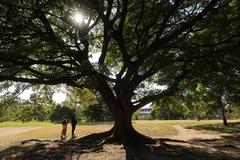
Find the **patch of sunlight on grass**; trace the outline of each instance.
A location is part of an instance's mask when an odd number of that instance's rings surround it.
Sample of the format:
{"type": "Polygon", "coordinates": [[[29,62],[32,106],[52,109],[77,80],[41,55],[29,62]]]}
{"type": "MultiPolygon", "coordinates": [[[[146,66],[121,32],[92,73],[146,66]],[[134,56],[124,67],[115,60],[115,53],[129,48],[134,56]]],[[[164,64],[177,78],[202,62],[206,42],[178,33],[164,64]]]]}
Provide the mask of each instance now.
{"type": "MultiPolygon", "coordinates": [[[[0,144],[6,143],[6,142],[10,143],[20,141],[32,139],[47,140],[59,140],[60,138],[61,133],[62,129],[62,125],[60,124],[53,124],[49,123],[48,125],[44,126],[36,126],[36,129],[22,133],[20,133],[12,135],[7,135],[0,139],[0,144]]],[[[94,125],[90,124],[86,124],[82,125],[82,124],[76,126],[75,134],[77,137],[81,137],[89,134],[101,132],[109,130],[112,126],[113,123],[101,124],[99,124],[95,123],[94,125]]],[[[68,124],[67,133],[67,137],[68,139],[71,138],[71,126],[72,125],[68,124]]]]}
{"type": "Polygon", "coordinates": [[[173,126],[176,124],[168,121],[153,121],[143,120],[139,120],[137,121],[133,121],[133,125],[136,130],[143,134],[153,137],[160,137],[172,135],[176,134],[176,131],[173,126]]]}

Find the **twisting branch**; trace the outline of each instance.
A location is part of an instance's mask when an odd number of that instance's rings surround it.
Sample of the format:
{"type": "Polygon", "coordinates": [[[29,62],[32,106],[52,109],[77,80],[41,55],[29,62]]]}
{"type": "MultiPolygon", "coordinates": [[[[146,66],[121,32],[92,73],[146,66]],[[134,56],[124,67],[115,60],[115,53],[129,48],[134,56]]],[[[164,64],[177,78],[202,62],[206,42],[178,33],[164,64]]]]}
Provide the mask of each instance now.
{"type": "MultiPolygon", "coordinates": [[[[105,58],[107,54],[109,43],[111,38],[111,34],[109,33],[109,29],[107,27],[104,27],[104,33],[102,50],[101,55],[98,62],[101,65],[105,64],[104,63],[105,58]]],[[[110,18],[110,17],[113,5],[113,0],[108,0],[108,6],[106,15],[105,19],[108,19],[109,22],[110,18]]],[[[104,25],[105,26],[105,22],[104,25]]]]}
{"type": "Polygon", "coordinates": [[[45,28],[49,34],[46,40],[47,40],[48,42],[49,38],[54,40],[54,41],[62,50],[66,50],[68,54],[70,54],[71,57],[74,57],[75,60],[79,62],[81,62],[83,60],[83,56],[77,52],[69,48],[68,45],[66,45],[64,41],[58,37],[57,37],[48,20],[46,16],[45,16],[43,11],[39,10],[37,10],[35,14],[37,15],[42,22],[45,28]]]}
{"type": "Polygon", "coordinates": [[[76,74],[78,75],[70,76],[63,77],[57,78],[47,79],[41,78],[43,79],[36,78],[20,77],[10,76],[6,76],[0,75],[0,81],[4,81],[8,80],[18,82],[23,82],[33,84],[43,84],[54,85],[66,83],[64,84],[70,84],[82,77],[87,75],[83,74],[76,74]]]}
{"type": "Polygon", "coordinates": [[[128,0],[122,0],[122,9],[121,16],[118,28],[118,31],[122,34],[123,34],[124,26],[124,25],[126,18],[128,10],[128,0]]]}
{"type": "Polygon", "coordinates": [[[130,64],[130,60],[126,47],[125,43],[123,29],[124,31],[124,25],[126,18],[128,10],[128,0],[123,0],[122,3],[122,10],[120,18],[120,22],[119,23],[118,28],[117,30],[113,30],[113,35],[114,41],[115,39],[117,43],[121,52],[123,60],[126,65],[130,67],[131,66],[130,64]]]}
{"type": "Polygon", "coordinates": [[[32,87],[34,85],[31,84],[27,84],[29,85],[23,86],[23,88],[20,88],[22,89],[18,92],[15,91],[15,93],[12,93],[10,100],[8,101],[8,105],[10,105],[16,102],[13,101],[19,97],[17,96],[19,96],[26,90],[32,87]]]}
{"type": "Polygon", "coordinates": [[[178,9],[181,4],[182,4],[183,0],[176,0],[174,3],[173,7],[172,8],[164,18],[162,22],[161,26],[158,32],[157,33],[156,37],[159,38],[160,38],[160,37],[162,34],[165,28],[167,23],[171,17],[178,9]]]}
{"type": "Polygon", "coordinates": [[[161,38],[156,38],[148,47],[143,53],[138,60],[138,65],[141,65],[145,59],[157,52],[160,48],[174,39],[178,37],[183,33],[189,30],[197,23],[203,19],[214,7],[218,2],[218,0],[211,0],[213,1],[209,2],[207,6],[197,15],[191,19],[187,21],[182,23],[180,27],[179,27],[173,31],[172,32],[172,33],[165,36],[161,38]]]}
{"type": "Polygon", "coordinates": [[[182,69],[182,73],[181,74],[176,76],[174,79],[173,83],[168,87],[169,88],[165,90],[158,94],[147,96],[139,100],[133,102],[134,108],[135,111],[149,103],[155,100],[157,100],[164,97],[168,96],[172,96],[173,95],[178,91],[178,87],[181,81],[185,79],[187,76],[189,72],[189,71],[190,70],[186,69],[186,66],[184,62],[182,69]]]}
{"type": "Polygon", "coordinates": [[[106,57],[108,49],[109,44],[111,37],[108,32],[107,29],[104,28],[104,32],[103,43],[101,55],[98,62],[101,66],[102,65],[104,64],[104,61],[106,57]]]}
{"type": "Polygon", "coordinates": [[[140,15],[138,17],[137,23],[135,25],[134,29],[137,37],[136,50],[137,56],[139,56],[139,51],[140,53],[139,46],[141,41],[142,33],[139,33],[139,25],[142,19],[144,14],[145,0],[142,0],[141,2],[141,6],[140,15]]]}
{"type": "Polygon", "coordinates": [[[65,70],[70,70],[68,71],[76,70],[76,68],[74,67],[66,66],[74,63],[73,62],[72,60],[65,60],[59,61],[61,60],[51,61],[42,59],[36,60],[23,56],[18,56],[18,60],[16,60],[16,57],[11,57],[3,55],[0,55],[0,60],[2,61],[11,63],[12,65],[1,67],[3,68],[7,68],[19,66],[25,66],[25,67],[29,66],[38,65],[42,65],[55,66],[61,68],[65,70]]]}

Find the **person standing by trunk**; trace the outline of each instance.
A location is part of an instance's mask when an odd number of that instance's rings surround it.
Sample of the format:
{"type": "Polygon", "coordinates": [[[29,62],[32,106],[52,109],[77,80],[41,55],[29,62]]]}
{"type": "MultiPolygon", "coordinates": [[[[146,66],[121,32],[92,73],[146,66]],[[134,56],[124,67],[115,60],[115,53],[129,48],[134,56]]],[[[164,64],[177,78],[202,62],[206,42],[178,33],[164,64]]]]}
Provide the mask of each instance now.
{"type": "Polygon", "coordinates": [[[67,116],[63,116],[62,125],[63,126],[61,136],[61,140],[65,140],[66,138],[67,127],[68,119],[67,121],[67,116]]]}
{"type": "Polygon", "coordinates": [[[77,123],[76,117],[75,114],[72,116],[71,122],[72,130],[72,138],[74,138],[74,133],[77,123]]]}

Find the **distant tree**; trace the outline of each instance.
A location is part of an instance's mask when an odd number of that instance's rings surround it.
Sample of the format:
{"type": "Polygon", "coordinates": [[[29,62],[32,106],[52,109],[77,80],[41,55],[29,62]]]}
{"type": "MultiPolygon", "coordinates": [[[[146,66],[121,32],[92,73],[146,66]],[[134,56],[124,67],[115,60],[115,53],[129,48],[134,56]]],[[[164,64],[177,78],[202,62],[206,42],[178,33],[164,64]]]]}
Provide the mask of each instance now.
{"type": "Polygon", "coordinates": [[[70,106],[75,109],[78,119],[86,119],[89,121],[105,121],[112,120],[110,111],[109,110],[104,100],[99,93],[93,90],[90,90],[86,88],[80,88],[82,89],[76,88],[68,88],[67,90],[68,96],[67,100],[64,103],[65,105],[70,106]]]}
{"type": "Polygon", "coordinates": [[[1,83],[0,92],[0,121],[8,121],[19,120],[17,114],[18,113],[20,112],[22,104],[22,102],[19,96],[25,89],[29,88],[30,85],[11,82],[7,81],[8,82],[1,83]]]}
{"type": "Polygon", "coordinates": [[[17,120],[16,112],[17,114],[19,110],[18,109],[19,103],[20,102],[15,99],[14,101],[11,96],[9,99],[9,97],[5,97],[5,99],[1,100],[0,103],[0,120],[1,122],[6,121],[12,121],[17,120]],[[10,100],[11,102],[9,105],[10,100]]]}
{"type": "Polygon", "coordinates": [[[221,116],[223,121],[223,125],[228,126],[227,117],[227,112],[225,111],[228,111],[240,104],[238,99],[240,98],[239,94],[240,88],[235,84],[240,84],[240,81],[235,81],[235,83],[229,81],[225,79],[228,76],[224,77],[218,76],[218,77],[220,81],[217,84],[216,82],[216,78],[210,78],[212,81],[204,86],[202,87],[205,87],[205,93],[203,93],[211,103],[211,106],[209,102],[209,104],[208,109],[205,110],[211,110],[211,108],[213,112],[220,111],[221,112],[219,112],[221,116]],[[225,84],[223,83],[231,83],[229,84],[225,84]],[[235,88],[232,87],[236,86],[235,87],[235,88]]]}
{"type": "Polygon", "coordinates": [[[187,108],[181,100],[176,98],[177,97],[168,97],[163,99],[162,99],[153,103],[153,109],[151,115],[153,119],[167,119],[165,120],[174,119],[183,119],[187,118],[187,115],[189,108],[187,108]]]}
{"type": "Polygon", "coordinates": [[[87,107],[82,111],[84,116],[89,120],[92,121],[108,121],[112,120],[112,116],[107,106],[107,105],[104,101],[100,95],[98,95],[97,98],[97,102],[96,104],[92,104],[87,107]]]}
{"type": "Polygon", "coordinates": [[[39,1],[19,0],[12,1],[6,0],[0,0],[0,81],[14,81],[35,84],[45,84],[49,85],[64,84],[78,88],[86,87],[99,91],[112,113],[114,126],[111,132],[116,140],[123,142],[135,141],[144,142],[154,141],[138,133],[133,127],[131,122],[133,113],[150,102],[172,95],[178,91],[178,87],[185,78],[192,78],[194,74],[205,78],[207,74],[202,74],[202,70],[208,69],[208,75],[216,71],[209,64],[226,65],[235,78],[239,75],[240,50],[239,39],[239,21],[233,19],[239,16],[239,0],[233,0],[189,1],[177,0],[173,1],[163,0],[153,0],[147,1],[141,0],[102,0],[98,1],[92,0],[61,0],[57,1],[43,0],[39,1]],[[72,19],[78,10],[85,16],[81,25],[72,19]],[[217,21],[217,16],[234,17],[225,23],[217,21]],[[91,62],[89,58],[100,53],[98,62],[91,62]],[[164,90],[156,89],[150,86],[158,86],[160,85],[166,86],[164,90]],[[215,36],[219,31],[223,36],[215,36]]]}
{"type": "Polygon", "coordinates": [[[214,119],[223,117],[223,124],[227,126],[227,118],[226,114],[231,112],[232,113],[231,117],[236,117],[237,113],[237,108],[239,103],[237,99],[233,98],[239,97],[237,93],[226,93],[219,97],[219,89],[223,88],[221,85],[217,88],[210,88],[198,82],[196,85],[189,85],[190,82],[184,82],[181,86],[178,94],[174,97],[170,97],[164,98],[158,101],[154,102],[153,107],[152,115],[154,119],[199,119],[197,120],[206,119],[214,119]],[[230,101],[230,99],[234,99],[234,100],[230,101]]]}
{"type": "Polygon", "coordinates": [[[225,110],[233,104],[239,104],[240,82],[240,65],[239,48],[232,47],[228,45],[232,43],[240,44],[239,31],[240,23],[240,15],[238,11],[240,8],[240,1],[234,0],[226,7],[222,8],[222,10],[214,13],[210,14],[208,18],[206,19],[205,28],[200,31],[192,35],[193,36],[192,40],[193,40],[199,45],[207,46],[204,48],[202,48],[202,53],[199,57],[199,61],[196,61],[195,72],[192,72],[191,78],[192,82],[198,82],[202,84],[205,88],[209,97],[215,102],[216,108],[221,111],[224,126],[228,126],[225,110]],[[210,52],[214,53],[214,57],[208,56],[210,52]],[[205,59],[200,60],[201,57],[205,59]],[[210,51],[214,49],[215,51],[210,51]]]}
{"type": "Polygon", "coordinates": [[[77,88],[69,87],[71,88],[67,88],[67,98],[64,103],[64,105],[68,106],[73,109],[75,110],[77,118],[80,119],[85,119],[86,117],[86,115],[84,115],[85,111],[86,110],[91,106],[97,104],[97,96],[90,90],[86,88],[77,88]]]}
{"type": "Polygon", "coordinates": [[[51,122],[55,122],[60,123],[62,121],[63,117],[63,116],[67,116],[68,118],[68,119],[72,117],[75,113],[74,109],[69,108],[69,107],[58,105],[56,107],[50,115],[49,120],[50,118],[51,122]]]}
{"type": "Polygon", "coordinates": [[[55,103],[52,98],[54,92],[53,88],[51,88],[47,86],[41,86],[37,85],[33,87],[32,86],[33,93],[31,94],[29,99],[24,101],[23,104],[23,105],[28,106],[31,111],[31,115],[32,115],[34,120],[42,121],[44,120],[48,120],[51,112],[55,103]]]}

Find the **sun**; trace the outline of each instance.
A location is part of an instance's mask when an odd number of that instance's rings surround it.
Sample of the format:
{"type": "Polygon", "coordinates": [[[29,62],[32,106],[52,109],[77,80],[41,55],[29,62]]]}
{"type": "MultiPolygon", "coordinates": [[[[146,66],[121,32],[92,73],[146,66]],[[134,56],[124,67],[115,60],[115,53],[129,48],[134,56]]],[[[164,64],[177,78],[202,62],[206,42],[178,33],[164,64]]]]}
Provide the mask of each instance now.
{"type": "Polygon", "coordinates": [[[77,23],[78,24],[79,24],[83,23],[84,19],[83,15],[79,12],[77,12],[73,14],[73,21],[77,23]]]}

